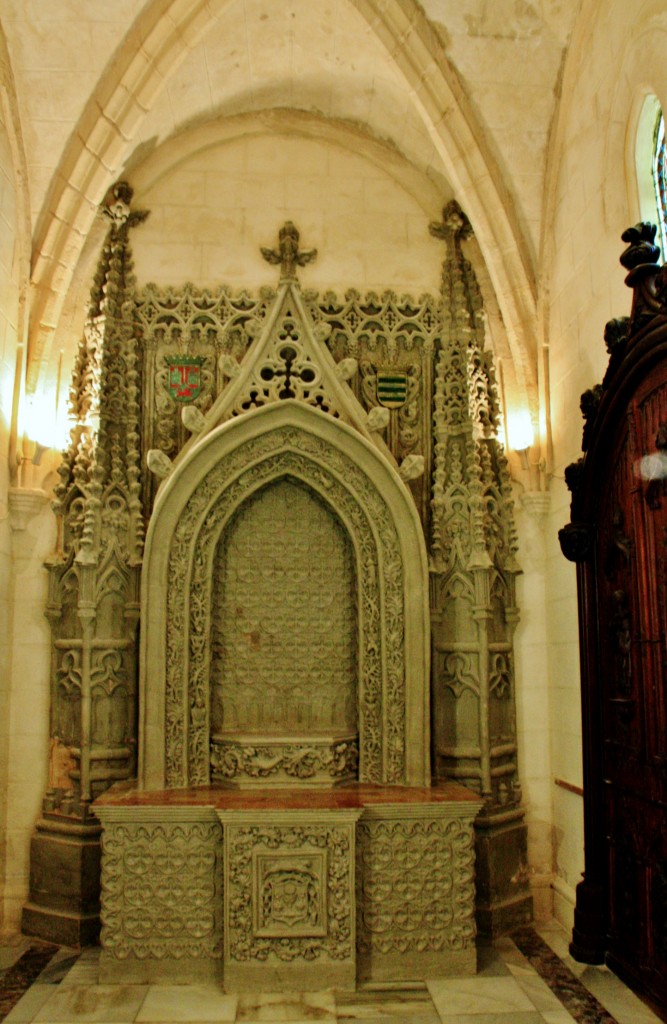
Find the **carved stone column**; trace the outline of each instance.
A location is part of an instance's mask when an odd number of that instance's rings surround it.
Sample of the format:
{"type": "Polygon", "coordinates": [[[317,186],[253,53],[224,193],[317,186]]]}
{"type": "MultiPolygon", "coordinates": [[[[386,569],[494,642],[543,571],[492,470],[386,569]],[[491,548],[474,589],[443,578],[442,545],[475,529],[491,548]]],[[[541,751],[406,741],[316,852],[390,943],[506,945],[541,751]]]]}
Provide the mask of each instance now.
{"type": "Polygon", "coordinates": [[[515,594],[517,548],[509,473],[503,450],[496,437],[499,411],[491,354],[485,351],[482,300],[474,271],[463,255],[462,242],[473,233],[469,221],[454,201],[444,209],[442,222],[431,224],[431,232],[448,246],[442,273],[441,340],[436,354],[433,437],[434,451],[431,533],[432,674],[434,768],[435,778],[456,780],[477,792],[486,801],[476,821],[477,923],[482,934],[497,935],[532,918],[532,901],[528,891],[527,836],[518,775],[514,683],[513,637],[518,619],[515,594]]]}
{"type": "Polygon", "coordinates": [[[114,782],[136,774],[136,697],[139,582],[144,530],[140,477],[141,365],[132,318],[134,281],[128,229],[145,219],[146,213],[130,211],[131,188],[119,182],[101,211],[111,222],[96,273],[86,327],[75,364],[71,401],[76,423],[61,468],[54,506],[59,526],[56,550],[47,564],[50,578],[47,612],[52,631],[51,708],[49,787],[43,800],[43,812],[31,844],[30,897],[23,913],[23,931],[72,946],[94,941],[99,930],[99,823],[89,810],[92,801],[114,782]]]}

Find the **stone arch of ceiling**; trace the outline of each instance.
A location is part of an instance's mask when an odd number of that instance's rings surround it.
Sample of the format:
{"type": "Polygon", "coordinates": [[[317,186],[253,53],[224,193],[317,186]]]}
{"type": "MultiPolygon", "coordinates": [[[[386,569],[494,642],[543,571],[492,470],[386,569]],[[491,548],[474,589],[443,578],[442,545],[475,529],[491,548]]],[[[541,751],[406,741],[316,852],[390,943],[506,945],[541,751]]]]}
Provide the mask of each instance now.
{"type": "MultiPolygon", "coordinates": [[[[212,0],[184,6],[177,0],[154,0],[142,11],[88,102],[57,169],[34,240],[33,299],[28,375],[28,389],[36,389],[81,249],[93,223],[100,200],[123,169],[139,127],[169,76],[226,8],[231,0],[212,0]]],[[[434,144],[446,176],[470,218],[494,284],[515,356],[516,371],[532,404],[536,406],[535,313],[535,279],[527,249],[497,168],[459,81],[435,31],[415,0],[349,0],[391,57],[434,144]]]]}
{"type": "MultiPolygon", "coordinates": [[[[614,87],[609,98],[606,117],[603,112],[597,115],[607,124],[600,164],[604,171],[601,185],[604,197],[605,229],[620,234],[639,213],[634,162],[635,137],[640,110],[647,95],[655,94],[666,109],[667,99],[667,71],[664,60],[667,31],[667,16],[662,0],[655,0],[644,5],[637,19],[637,32],[629,35],[623,40],[621,57],[614,62],[614,87]]],[[[543,217],[544,225],[555,224],[562,153],[567,144],[570,119],[575,106],[581,102],[581,80],[591,65],[590,53],[597,26],[603,17],[603,0],[583,0],[573,32],[563,77],[561,98],[549,148],[543,217]]],[[[557,237],[554,231],[545,231],[540,258],[541,304],[548,303],[557,237]]]]}
{"type": "Polygon", "coordinates": [[[219,146],[243,137],[265,134],[289,135],[322,141],[359,155],[391,177],[416,200],[428,217],[436,216],[442,206],[453,197],[451,187],[446,178],[436,170],[425,171],[415,166],[396,145],[380,139],[364,126],[354,122],[297,109],[272,107],[228,116],[223,116],[187,128],[173,135],[134,166],[129,165],[127,171],[139,199],[141,193],[149,190],[159,178],[168,174],[177,166],[206,149],[219,146]]]}
{"type": "Polygon", "coordinates": [[[29,194],[28,185],[28,172],[13,71],[5,33],[0,23],[0,104],[11,154],[14,174],[14,188],[16,207],[16,237],[19,292],[18,297],[17,336],[19,343],[23,340],[27,326],[25,322],[30,274],[30,249],[31,243],[29,194]]]}
{"type": "Polygon", "coordinates": [[[667,102],[667,77],[663,56],[667,49],[667,15],[663,7],[660,13],[653,16],[641,27],[641,31],[627,41],[622,60],[624,74],[618,76],[611,101],[611,108],[605,140],[604,166],[606,170],[604,186],[606,227],[610,232],[621,231],[628,226],[622,219],[630,220],[641,216],[635,159],[639,116],[647,96],[655,94],[664,112],[667,102]]]}

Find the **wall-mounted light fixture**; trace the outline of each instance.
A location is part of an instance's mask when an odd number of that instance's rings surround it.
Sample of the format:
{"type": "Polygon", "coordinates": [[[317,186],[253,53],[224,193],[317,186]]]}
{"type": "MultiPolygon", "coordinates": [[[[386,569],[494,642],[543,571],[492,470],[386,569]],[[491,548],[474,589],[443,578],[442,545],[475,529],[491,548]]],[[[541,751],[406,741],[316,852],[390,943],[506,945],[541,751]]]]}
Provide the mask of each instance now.
{"type": "Polygon", "coordinates": [[[525,409],[520,409],[508,412],[506,430],[508,448],[515,451],[520,458],[522,469],[529,470],[528,453],[534,442],[534,430],[529,411],[525,409]]]}

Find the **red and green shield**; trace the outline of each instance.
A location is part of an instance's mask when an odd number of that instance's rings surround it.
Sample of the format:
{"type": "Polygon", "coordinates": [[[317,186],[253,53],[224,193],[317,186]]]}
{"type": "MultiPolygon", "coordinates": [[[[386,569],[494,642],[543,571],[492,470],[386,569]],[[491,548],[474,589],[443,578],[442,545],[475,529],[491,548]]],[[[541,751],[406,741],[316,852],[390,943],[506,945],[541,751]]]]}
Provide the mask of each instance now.
{"type": "Polygon", "coordinates": [[[187,357],[178,355],[165,357],[169,373],[166,387],[173,400],[182,403],[188,403],[197,398],[202,389],[201,368],[204,361],[204,357],[187,357]]]}

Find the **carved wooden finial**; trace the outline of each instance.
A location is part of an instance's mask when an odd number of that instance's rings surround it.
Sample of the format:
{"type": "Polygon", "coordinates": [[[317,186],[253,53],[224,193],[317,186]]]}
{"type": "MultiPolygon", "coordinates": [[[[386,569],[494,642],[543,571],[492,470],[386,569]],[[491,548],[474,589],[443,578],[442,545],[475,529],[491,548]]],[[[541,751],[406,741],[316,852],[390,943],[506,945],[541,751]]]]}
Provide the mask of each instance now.
{"type": "Polygon", "coordinates": [[[647,222],[640,222],[624,231],[621,237],[628,245],[620,257],[620,262],[626,269],[631,270],[643,264],[656,264],[660,257],[660,249],[655,244],[655,238],[657,229],[655,225],[647,222]]]}
{"type": "Polygon", "coordinates": [[[286,221],[279,233],[279,241],[277,250],[261,247],[261,254],[268,262],[274,265],[280,264],[281,268],[280,280],[296,280],[296,266],[304,266],[314,260],[317,255],[317,249],[299,252],[299,232],[292,221],[286,221]]]}

